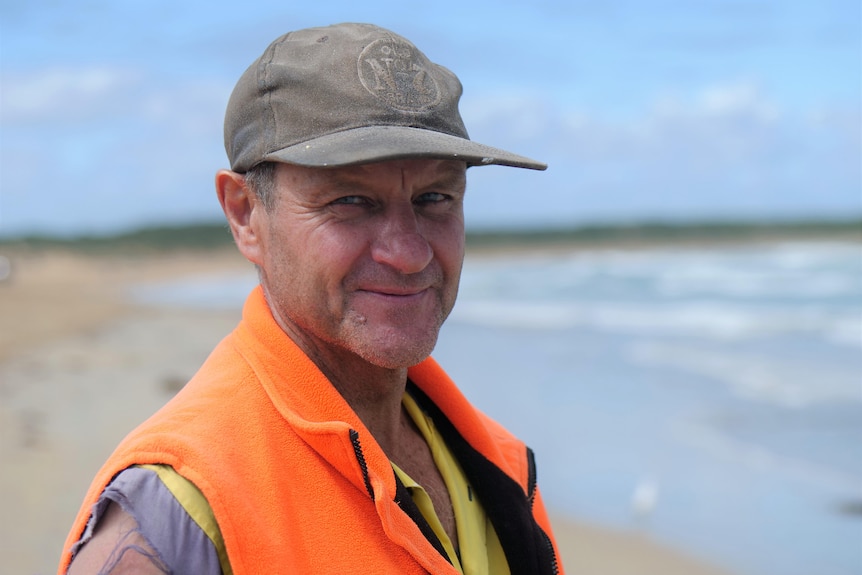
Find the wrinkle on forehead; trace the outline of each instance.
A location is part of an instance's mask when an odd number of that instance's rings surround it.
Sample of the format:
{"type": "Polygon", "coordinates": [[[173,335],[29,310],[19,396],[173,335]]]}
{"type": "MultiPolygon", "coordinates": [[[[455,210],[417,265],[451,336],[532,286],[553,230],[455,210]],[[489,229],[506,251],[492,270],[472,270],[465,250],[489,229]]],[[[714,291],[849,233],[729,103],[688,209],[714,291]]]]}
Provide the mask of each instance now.
{"type": "Polygon", "coordinates": [[[414,185],[411,179],[420,178],[419,189],[430,188],[453,191],[465,188],[466,176],[466,164],[460,160],[400,160],[352,166],[329,168],[311,168],[289,164],[279,164],[277,174],[278,181],[293,189],[324,185],[330,190],[344,189],[346,191],[371,188],[391,175],[397,176],[402,190],[414,185]]]}

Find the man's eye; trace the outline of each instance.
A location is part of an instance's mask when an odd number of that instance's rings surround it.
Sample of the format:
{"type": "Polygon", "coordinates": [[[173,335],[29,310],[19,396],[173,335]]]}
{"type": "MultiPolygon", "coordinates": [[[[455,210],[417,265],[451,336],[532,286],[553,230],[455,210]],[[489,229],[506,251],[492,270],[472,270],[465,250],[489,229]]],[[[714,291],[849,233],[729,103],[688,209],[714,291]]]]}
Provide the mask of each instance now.
{"type": "Polygon", "coordinates": [[[432,204],[447,201],[450,197],[448,195],[436,192],[429,192],[421,195],[416,199],[416,203],[428,204],[432,204]]]}
{"type": "Polygon", "coordinates": [[[362,205],[367,203],[366,199],[360,196],[347,196],[336,199],[331,204],[340,205],[362,205]]]}

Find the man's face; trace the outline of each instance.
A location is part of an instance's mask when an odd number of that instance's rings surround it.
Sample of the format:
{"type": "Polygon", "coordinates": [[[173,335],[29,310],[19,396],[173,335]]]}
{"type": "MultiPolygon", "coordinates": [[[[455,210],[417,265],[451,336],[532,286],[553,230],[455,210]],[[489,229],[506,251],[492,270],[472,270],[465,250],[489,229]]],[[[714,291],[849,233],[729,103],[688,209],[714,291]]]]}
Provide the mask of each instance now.
{"type": "Polygon", "coordinates": [[[263,215],[260,227],[262,283],[275,318],[308,355],[324,361],[358,357],[373,365],[386,368],[405,368],[419,363],[432,352],[440,327],[455,303],[464,252],[463,201],[467,169],[463,162],[435,160],[403,160],[332,169],[314,169],[282,164],[277,167],[274,207],[263,215]]]}

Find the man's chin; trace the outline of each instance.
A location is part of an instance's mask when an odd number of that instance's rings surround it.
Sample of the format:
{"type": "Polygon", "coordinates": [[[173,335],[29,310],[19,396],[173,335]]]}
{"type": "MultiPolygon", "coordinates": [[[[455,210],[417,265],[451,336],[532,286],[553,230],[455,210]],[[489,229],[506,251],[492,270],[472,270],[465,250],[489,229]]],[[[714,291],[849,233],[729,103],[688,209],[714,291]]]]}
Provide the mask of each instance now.
{"type": "Polygon", "coordinates": [[[405,369],[415,366],[429,357],[436,344],[438,330],[434,330],[433,334],[426,333],[419,335],[398,335],[388,334],[390,337],[378,337],[370,341],[366,340],[354,347],[354,352],[371,364],[386,369],[405,369]]]}
{"type": "Polygon", "coordinates": [[[370,353],[363,354],[363,359],[372,364],[385,369],[408,369],[422,362],[430,356],[432,349],[420,351],[392,351],[382,352],[378,351],[370,353]]]}

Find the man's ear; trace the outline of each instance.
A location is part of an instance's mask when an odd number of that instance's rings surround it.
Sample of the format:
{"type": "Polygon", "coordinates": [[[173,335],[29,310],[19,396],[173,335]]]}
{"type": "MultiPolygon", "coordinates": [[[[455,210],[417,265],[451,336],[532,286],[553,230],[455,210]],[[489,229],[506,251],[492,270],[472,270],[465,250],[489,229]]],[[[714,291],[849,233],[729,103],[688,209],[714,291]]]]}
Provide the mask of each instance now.
{"type": "Polygon", "coordinates": [[[250,261],[258,266],[262,266],[262,255],[261,232],[262,222],[265,218],[265,209],[254,192],[246,184],[244,175],[228,170],[220,170],[216,175],[215,182],[218,198],[223,210],[239,251],[250,261]]]}

